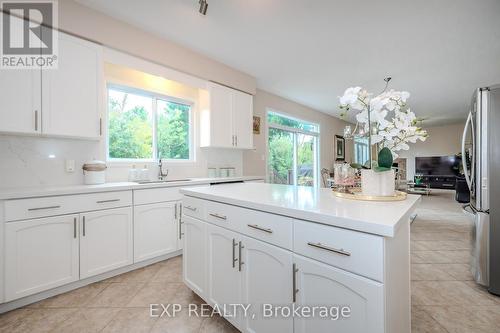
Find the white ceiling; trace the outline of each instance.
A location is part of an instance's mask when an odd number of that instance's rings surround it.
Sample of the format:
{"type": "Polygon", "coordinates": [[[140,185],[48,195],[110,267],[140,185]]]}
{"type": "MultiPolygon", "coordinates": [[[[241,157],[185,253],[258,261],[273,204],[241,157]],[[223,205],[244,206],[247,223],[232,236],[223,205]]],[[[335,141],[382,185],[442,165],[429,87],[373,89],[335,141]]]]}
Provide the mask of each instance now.
{"type": "Polygon", "coordinates": [[[409,91],[412,95],[409,103],[418,116],[430,117],[427,124],[439,124],[456,122],[465,118],[471,94],[475,87],[500,83],[500,0],[494,0],[272,0],[207,0],[209,5],[207,16],[198,14],[198,0],[78,0],[79,2],[148,31],[172,40],[256,77],[259,88],[333,115],[338,114],[338,98],[348,86],[360,85],[374,92],[382,90],[385,76],[392,76],[391,88],[409,91]]]}

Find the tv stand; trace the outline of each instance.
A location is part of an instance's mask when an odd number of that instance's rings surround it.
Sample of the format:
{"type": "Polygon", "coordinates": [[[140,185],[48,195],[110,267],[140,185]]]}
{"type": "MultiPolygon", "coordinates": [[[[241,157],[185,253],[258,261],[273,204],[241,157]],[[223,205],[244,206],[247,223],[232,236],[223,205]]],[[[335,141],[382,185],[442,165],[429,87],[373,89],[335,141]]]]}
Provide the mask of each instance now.
{"type": "MultiPolygon", "coordinates": [[[[456,185],[456,176],[449,176],[429,175],[425,175],[420,177],[422,178],[421,183],[425,184],[429,184],[430,188],[437,189],[449,189],[454,190],[456,185]]],[[[418,185],[415,186],[418,187],[418,185]]]]}

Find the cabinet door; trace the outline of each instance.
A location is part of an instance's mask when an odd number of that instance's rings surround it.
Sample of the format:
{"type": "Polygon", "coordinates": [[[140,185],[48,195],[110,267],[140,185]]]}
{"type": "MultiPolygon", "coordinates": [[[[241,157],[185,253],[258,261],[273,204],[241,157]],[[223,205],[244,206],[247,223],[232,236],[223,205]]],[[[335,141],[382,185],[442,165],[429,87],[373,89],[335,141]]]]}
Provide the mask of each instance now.
{"type": "Polygon", "coordinates": [[[103,87],[102,68],[102,49],[99,45],[59,32],[58,57],[58,69],[46,69],[42,71],[42,89],[43,103],[42,107],[43,113],[43,134],[85,138],[99,138],[100,134],[103,87]]]}
{"type": "Polygon", "coordinates": [[[208,265],[208,295],[207,299],[210,304],[216,304],[222,308],[226,306],[226,312],[224,316],[227,320],[237,327],[239,327],[240,319],[237,314],[231,306],[231,304],[241,304],[242,300],[241,275],[237,261],[238,255],[238,239],[239,235],[223,228],[208,224],[207,226],[208,236],[208,247],[207,251],[208,265]]]}
{"type": "Polygon", "coordinates": [[[61,216],[5,223],[5,300],[9,301],[79,280],[78,233],[78,214],[61,216]]]}
{"type": "Polygon", "coordinates": [[[80,228],[81,232],[80,243],[80,274],[81,278],[85,278],[109,271],[133,263],[133,240],[132,207],[104,210],[81,214],[80,221],[80,228]]]}
{"type": "Polygon", "coordinates": [[[197,219],[186,216],[183,216],[184,236],[183,263],[183,278],[185,283],[195,292],[202,297],[207,297],[207,224],[197,219]]]}
{"type": "Polygon", "coordinates": [[[297,270],[297,283],[296,306],[326,306],[342,308],[344,306],[350,307],[350,318],[334,320],[318,316],[309,318],[294,318],[294,332],[306,333],[313,332],[317,333],[330,332],[349,333],[384,332],[384,306],[383,285],[379,283],[301,256],[293,255],[297,270]]]}
{"type": "Polygon", "coordinates": [[[173,202],[165,202],[154,204],[142,205],[134,207],[134,262],[137,262],[173,252],[177,250],[177,203],[173,202]]]}
{"type": "Polygon", "coordinates": [[[233,93],[233,129],[235,137],[235,144],[237,148],[253,149],[253,96],[236,90],[233,93]]]}
{"type": "MultiPolygon", "coordinates": [[[[0,70],[0,132],[23,133],[31,134],[40,133],[41,127],[40,118],[41,120],[41,69],[37,68],[32,70],[26,69],[4,69],[0,70]]],[[[21,19],[11,16],[12,24],[21,24],[25,23],[21,19]]],[[[0,13],[5,16],[8,14],[0,13]]]]}
{"type": "Polygon", "coordinates": [[[284,306],[291,306],[293,301],[293,292],[292,279],[293,275],[292,266],[293,253],[269,244],[248,237],[244,237],[243,241],[244,249],[243,254],[241,259],[244,263],[242,270],[242,280],[243,304],[252,304],[251,310],[255,317],[250,315],[243,318],[243,331],[256,333],[261,332],[267,332],[286,333],[293,332],[293,318],[273,317],[264,318],[262,315],[262,308],[263,304],[270,304],[284,306]]]}
{"type": "Polygon", "coordinates": [[[215,147],[233,147],[233,139],[232,118],[233,98],[232,89],[217,84],[211,83],[210,92],[210,146],[215,147]]]}

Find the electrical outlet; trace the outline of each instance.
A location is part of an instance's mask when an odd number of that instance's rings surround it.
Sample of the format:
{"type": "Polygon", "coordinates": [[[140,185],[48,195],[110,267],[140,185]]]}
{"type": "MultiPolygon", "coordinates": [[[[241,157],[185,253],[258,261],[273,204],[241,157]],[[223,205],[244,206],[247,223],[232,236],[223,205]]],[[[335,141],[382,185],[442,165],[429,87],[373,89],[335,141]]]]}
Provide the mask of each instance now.
{"type": "Polygon", "coordinates": [[[71,173],[75,171],[75,160],[65,160],[65,166],[66,172],[71,173]]]}

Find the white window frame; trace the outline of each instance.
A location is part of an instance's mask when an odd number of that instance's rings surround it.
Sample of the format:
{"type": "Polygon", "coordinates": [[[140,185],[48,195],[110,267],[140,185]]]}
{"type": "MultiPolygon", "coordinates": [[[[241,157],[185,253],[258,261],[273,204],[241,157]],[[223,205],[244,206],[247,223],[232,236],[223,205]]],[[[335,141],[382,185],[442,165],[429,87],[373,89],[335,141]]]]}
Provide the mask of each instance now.
{"type": "Polygon", "coordinates": [[[162,157],[162,161],[175,164],[192,163],[196,162],[195,156],[194,137],[194,119],[193,110],[195,106],[194,102],[188,100],[162,94],[125,85],[108,82],[106,86],[106,153],[106,160],[113,164],[118,163],[150,163],[158,161],[157,138],[157,101],[160,100],[186,105],[190,107],[188,118],[189,126],[189,132],[188,137],[189,143],[189,159],[168,159],[162,157]],[[121,91],[125,93],[129,93],[152,98],[153,103],[152,108],[153,113],[152,117],[153,125],[152,123],[153,139],[152,146],[154,156],[151,158],[133,159],[135,158],[111,158],[109,154],[109,91],[110,89],[121,91]]]}
{"type": "MultiPolygon", "coordinates": [[[[269,182],[270,177],[269,172],[269,129],[273,128],[291,132],[295,134],[303,134],[316,137],[315,162],[314,160],[315,167],[313,168],[314,176],[314,187],[319,187],[320,183],[320,137],[321,127],[319,123],[298,118],[283,112],[277,111],[271,108],[266,108],[265,120],[267,125],[266,134],[266,178],[269,182]],[[316,126],[317,126],[318,132],[309,131],[283,125],[271,123],[268,122],[268,117],[269,113],[272,113],[282,117],[316,126]]],[[[293,159],[294,170],[293,181],[293,185],[297,185],[297,177],[296,173],[297,161],[297,136],[294,135],[293,159]]]]}

